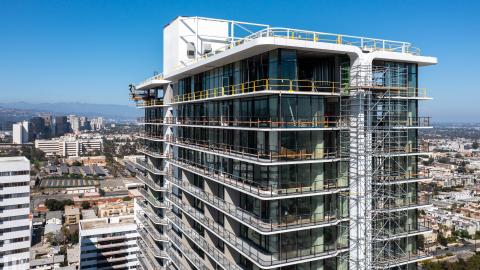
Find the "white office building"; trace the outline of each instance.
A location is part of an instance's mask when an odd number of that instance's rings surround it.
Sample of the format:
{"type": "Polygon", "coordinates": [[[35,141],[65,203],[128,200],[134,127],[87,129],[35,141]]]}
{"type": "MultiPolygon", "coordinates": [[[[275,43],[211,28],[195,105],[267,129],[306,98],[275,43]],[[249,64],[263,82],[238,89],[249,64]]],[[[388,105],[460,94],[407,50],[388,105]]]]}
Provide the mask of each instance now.
{"type": "Polygon", "coordinates": [[[9,270],[29,269],[29,264],[30,254],[29,250],[30,246],[30,221],[29,217],[30,211],[30,161],[24,157],[2,157],[0,160],[0,269],[9,270]]]}
{"type": "Polygon", "coordinates": [[[29,122],[27,121],[22,121],[24,122],[19,122],[15,124],[13,124],[12,131],[13,143],[16,144],[23,144],[28,143],[29,135],[29,122]]]}
{"type": "Polygon", "coordinates": [[[39,149],[46,153],[47,156],[54,156],[56,155],[64,157],[78,157],[90,152],[97,151],[101,151],[103,148],[103,140],[98,138],[91,139],[87,138],[82,139],[78,139],[74,137],[61,137],[50,140],[35,140],[35,148],[39,149]]]}
{"type": "Polygon", "coordinates": [[[138,264],[137,255],[139,249],[137,245],[137,239],[139,235],[136,229],[137,225],[135,224],[133,216],[121,216],[117,217],[99,218],[80,220],[79,236],[80,235],[80,269],[137,269],[138,264]]]}

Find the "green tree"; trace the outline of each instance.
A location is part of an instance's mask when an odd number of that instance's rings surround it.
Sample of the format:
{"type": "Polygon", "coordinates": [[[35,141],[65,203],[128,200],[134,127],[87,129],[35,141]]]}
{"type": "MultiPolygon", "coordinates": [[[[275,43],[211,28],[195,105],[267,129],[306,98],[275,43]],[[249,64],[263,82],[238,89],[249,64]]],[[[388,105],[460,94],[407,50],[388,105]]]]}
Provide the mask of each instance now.
{"type": "Polygon", "coordinates": [[[443,235],[442,233],[438,233],[437,238],[438,245],[439,244],[443,246],[447,246],[448,245],[448,241],[447,240],[443,235]]]}
{"type": "Polygon", "coordinates": [[[84,201],[83,203],[82,201],[81,207],[82,205],[82,209],[90,209],[91,207],[89,202],[88,201],[84,201]]]}

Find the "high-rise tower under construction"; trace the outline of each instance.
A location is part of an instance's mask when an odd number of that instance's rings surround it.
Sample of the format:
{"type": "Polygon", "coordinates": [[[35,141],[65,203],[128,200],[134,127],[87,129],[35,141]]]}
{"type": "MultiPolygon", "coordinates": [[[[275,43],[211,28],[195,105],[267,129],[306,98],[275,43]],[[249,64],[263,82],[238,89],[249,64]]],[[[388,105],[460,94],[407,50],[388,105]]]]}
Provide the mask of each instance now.
{"type": "Polygon", "coordinates": [[[429,154],[429,149],[418,141],[418,129],[430,127],[429,117],[418,116],[420,102],[428,99],[425,89],[418,88],[419,67],[435,64],[436,58],[423,56],[410,43],[370,38],[273,27],[267,25],[197,17],[178,17],[164,28],[163,75],[157,75],[131,87],[132,99],[146,112],[140,121],[144,126],[141,151],[146,157],[137,161],[142,171],[138,176],[146,186],[141,192],[144,198],[136,202],[136,219],[139,225],[140,264],[146,269],[290,269],[416,269],[417,262],[432,257],[418,245],[419,235],[431,231],[419,216],[421,208],[430,206],[430,199],[419,191],[419,182],[430,177],[418,167],[419,157],[429,154]]]}

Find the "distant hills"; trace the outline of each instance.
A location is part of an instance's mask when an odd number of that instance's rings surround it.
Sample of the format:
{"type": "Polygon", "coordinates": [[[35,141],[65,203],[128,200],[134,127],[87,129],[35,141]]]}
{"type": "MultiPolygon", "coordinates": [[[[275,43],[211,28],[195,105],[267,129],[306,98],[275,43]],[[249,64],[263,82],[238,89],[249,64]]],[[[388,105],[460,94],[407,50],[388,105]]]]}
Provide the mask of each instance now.
{"type": "Polygon", "coordinates": [[[89,117],[102,116],[106,118],[120,120],[132,120],[141,115],[141,111],[133,106],[108,104],[95,104],[75,102],[42,103],[14,102],[8,103],[0,103],[0,107],[8,109],[29,110],[35,112],[49,113],[57,115],[64,115],[75,114],[89,117]]]}

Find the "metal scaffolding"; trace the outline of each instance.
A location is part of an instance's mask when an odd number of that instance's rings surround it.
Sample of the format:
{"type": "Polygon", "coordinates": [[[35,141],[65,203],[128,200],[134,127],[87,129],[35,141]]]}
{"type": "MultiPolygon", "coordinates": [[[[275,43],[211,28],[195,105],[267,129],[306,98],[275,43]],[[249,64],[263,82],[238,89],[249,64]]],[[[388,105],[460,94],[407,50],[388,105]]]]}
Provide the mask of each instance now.
{"type": "Polygon", "coordinates": [[[349,157],[350,194],[348,194],[350,202],[350,250],[349,259],[350,269],[385,269],[397,266],[403,259],[408,258],[405,263],[409,261],[415,249],[408,243],[411,239],[398,237],[399,234],[408,235],[409,228],[418,228],[417,216],[408,214],[409,207],[418,204],[416,183],[407,184],[394,180],[416,175],[416,163],[404,162],[405,159],[422,151],[417,142],[417,138],[409,127],[415,127],[420,122],[412,114],[413,109],[409,110],[409,99],[419,94],[417,88],[408,86],[408,67],[368,66],[341,67],[342,95],[340,109],[342,117],[348,117],[348,128],[341,132],[340,139],[344,155],[349,157]]]}

